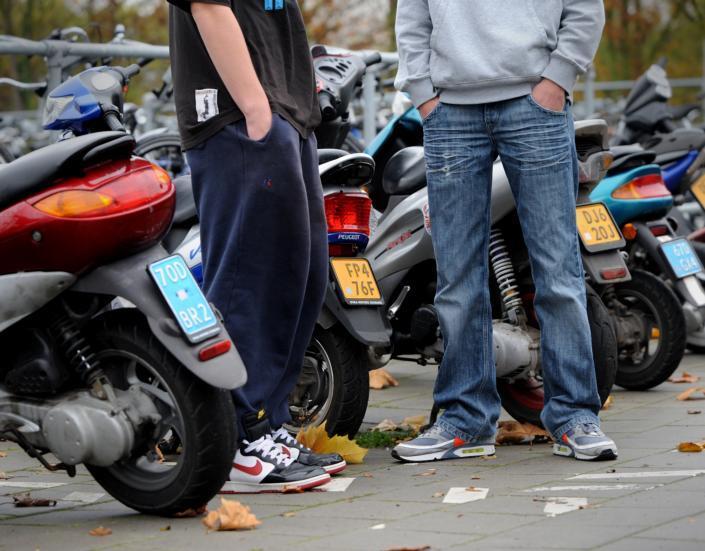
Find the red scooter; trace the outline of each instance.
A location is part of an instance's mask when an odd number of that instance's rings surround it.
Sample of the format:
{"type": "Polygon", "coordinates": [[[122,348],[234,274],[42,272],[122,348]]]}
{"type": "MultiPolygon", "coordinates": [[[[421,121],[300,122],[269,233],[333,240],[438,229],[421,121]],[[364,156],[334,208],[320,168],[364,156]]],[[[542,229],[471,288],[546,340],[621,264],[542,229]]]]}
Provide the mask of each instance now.
{"type": "Polygon", "coordinates": [[[86,124],[96,131],[65,140],[26,155],[0,169],[0,348],[0,436],[15,442],[50,470],[64,470],[72,477],[82,462],[102,487],[119,501],[143,513],[170,515],[203,505],[221,488],[229,473],[236,440],[233,404],[227,391],[245,383],[245,369],[218,315],[204,297],[180,255],[169,255],[159,244],[171,225],[176,196],[170,177],[158,167],[132,155],[134,139],[116,130],[121,106],[113,103],[138,67],[90,69],[54,89],[47,102],[45,128],[77,131],[86,124]],[[59,461],[51,464],[45,454],[51,453],[59,461]]]}

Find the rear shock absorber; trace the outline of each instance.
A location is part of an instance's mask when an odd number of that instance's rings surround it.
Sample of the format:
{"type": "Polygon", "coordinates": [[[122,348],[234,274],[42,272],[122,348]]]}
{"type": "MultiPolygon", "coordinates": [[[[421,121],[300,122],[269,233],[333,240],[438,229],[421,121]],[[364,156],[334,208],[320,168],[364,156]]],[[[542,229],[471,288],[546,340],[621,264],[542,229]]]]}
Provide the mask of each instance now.
{"type": "Polygon", "coordinates": [[[527,320],[519,290],[512,261],[501,230],[499,229],[492,229],[490,233],[489,248],[489,256],[495,279],[499,288],[501,297],[504,307],[506,317],[513,323],[521,326],[525,326],[527,320]]]}
{"type": "Polygon", "coordinates": [[[62,312],[54,321],[51,328],[54,335],[59,346],[74,372],[86,385],[91,386],[97,377],[101,374],[99,368],[99,361],[95,356],[89,343],[83,336],[80,329],[74,320],[66,314],[62,312]]]}

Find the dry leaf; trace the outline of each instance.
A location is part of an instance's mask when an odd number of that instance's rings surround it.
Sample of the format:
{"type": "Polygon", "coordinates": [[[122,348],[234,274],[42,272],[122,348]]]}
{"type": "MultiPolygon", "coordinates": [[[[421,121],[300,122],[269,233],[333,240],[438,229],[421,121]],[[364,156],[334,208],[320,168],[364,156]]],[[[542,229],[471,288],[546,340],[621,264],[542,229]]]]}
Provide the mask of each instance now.
{"type": "Polygon", "coordinates": [[[104,526],[100,526],[96,528],[89,531],[90,536],[99,536],[97,537],[107,536],[112,534],[112,530],[110,528],[102,527],[104,526]]]}
{"type": "Polygon", "coordinates": [[[705,398],[705,396],[696,398],[692,397],[692,395],[697,393],[701,393],[705,395],[705,387],[692,387],[683,392],[677,396],[677,400],[682,401],[688,400],[701,399],[705,398]]]}
{"type": "Polygon", "coordinates": [[[7,456],[6,452],[4,452],[0,451],[0,458],[5,458],[7,456]]]}
{"type": "Polygon", "coordinates": [[[292,485],[285,485],[281,491],[281,493],[285,494],[302,493],[304,492],[304,489],[298,486],[292,485]]]}
{"type": "Polygon", "coordinates": [[[326,424],[316,426],[312,426],[299,432],[296,439],[314,452],[324,454],[337,453],[342,456],[348,464],[361,464],[369,450],[359,447],[356,442],[347,437],[339,436],[329,437],[326,428],[326,424]]]}
{"type": "Polygon", "coordinates": [[[471,477],[471,480],[479,480],[482,478],[478,476],[473,476],[475,477],[471,477]]]}
{"type": "Polygon", "coordinates": [[[39,498],[32,498],[30,494],[28,493],[23,496],[18,497],[13,495],[14,506],[19,508],[32,507],[52,507],[56,506],[57,502],[56,500],[47,499],[39,498]]]}
{"type": "Polygon", "coordinates": [[[478,489],[474,486],[470,486],[466,488],[466,491],[471,492],[478,492],[483,490],[478,489]]]}
{"type": "Polygon", "coordinates": [[[201,520],[208,530],[219,531],[242,530],[248,530],[253,529],[261,523],[251,511],[249,507],[245,506],[238,502],[221,498],[221,506],[215,511],[209,512],[207,516],[201,520]]]}
{"type": "Polygon", "coordinates": [[[171,525],[167,525],[165,526],[160,528],[160,531],[170,531],[171,529],[171,525]]]}
{"type": "Polygon", "coordinates": [[[444,497],[445,494],[446,493],[438,491],[440,492],[435,492],[432,496],[433,498],[437,498],[444,497]]]}
{"type": "Polygon", "coordinates": [[[480,459],[483,460],[494,460],[498,457],[495,455],[487,455],[485,456],[480,456],[480,459]]]}
{"type": "Polygon", "coordinates": [[[437,469],[433,468],[420,473],[415,474],[414,476],[422,477],[431,476],[436,474],[437,469]]]}
{"type": "Polygon", "coordinates": [[[12,477],[10,477],[5,473],[1,471],[0,472],[0,480],[7,480],[12,477]]]}
{"type": "Polygon", "coordinates": [[[374,478],[374,475],[371,473],[369,472],[365,472],[360,475],[361,476],[367,478],[374,478]]]}
{"type": "Polygon", "coordinates": [[[296,516],[296,512],[290,511],[282,514],[283,517],[286,518],[290,518],[296,516]]]}
{"type": "Polygon", "coordinates": [[[418,415],[405,418],[400,425],[403,427],[407,427],[417,432],[419,432],[422,426],[426,424],[428,420],[425,415],[418,415]]]}
{"type": "Polygon", "coordinates": [[[501,421],[499,424],[499,430],[496,437],[496,444],[518,444],[533,443],[536,438],[541,438],[548,439],[549,435],[545,430],[528,423],[521,423],[513,421],[501,421]]]}
{"type": "Polygon", "coordinates": [[[683,371],[680,376],[672,376],[668,378],[668,382],[675,383],[694,383],[701,379],[699,376],[691,374],[687,372],[683,371]]]}
{"type": "Polygon", "coordinates": [[[700,442],[683,442],[679,443],[678,448],[677,448],[679,452],[700,452],[705,450],[705,441],[700,442]]]}
{"type": "Polygon", "coordinates": [[[374,427],[370,430],[381,432],[389,432],[397,430],[399,427],[393,420],[385,419],[379,423],[374,427]]]}
{"type": "Polygon", "coordinates": [[[399,385],[398,381],[386,370],[383,368],[379,368],[374,370],[369,371],[369,386],[371,389],[380,390],[391,386],[395,387],[399,385]]]}
{"type": "Polygon", "coordinates": [[[173,516],[176,518],[192,518],[204,514],[207,510],[205,504],[200,507],[196,508],[190,508],[184,511],[176,513],[173,516]]]}
{"type": "Polygon", "coordinates": [[[700,410],[687,410],[687,414],[693,415],[700,414],[703,412],[700,410]]]}
{"type": "Polygon", "coordinates": [[[613,402],[613,396],[611,395],[609,395],[602,407],[601,409],[603,410],[607,410],[612,406],[613,402]]]}

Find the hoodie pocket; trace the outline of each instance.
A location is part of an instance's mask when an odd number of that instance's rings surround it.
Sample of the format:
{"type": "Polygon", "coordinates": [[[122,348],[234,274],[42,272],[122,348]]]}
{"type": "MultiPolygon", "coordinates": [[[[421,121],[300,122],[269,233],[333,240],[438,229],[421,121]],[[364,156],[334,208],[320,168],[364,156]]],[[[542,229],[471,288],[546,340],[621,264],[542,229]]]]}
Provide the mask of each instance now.
{"type": "Polygon", "coordinates": [[[439,88],[482,86],[495,81],[519,81],[536,78],[541,74],[547,65],[550,52],[548,35],[545,27],[539,20],[533,0],[429,0],[429,9],[433,25],[431,37],[431,75],[434,85],[439,88]]]}

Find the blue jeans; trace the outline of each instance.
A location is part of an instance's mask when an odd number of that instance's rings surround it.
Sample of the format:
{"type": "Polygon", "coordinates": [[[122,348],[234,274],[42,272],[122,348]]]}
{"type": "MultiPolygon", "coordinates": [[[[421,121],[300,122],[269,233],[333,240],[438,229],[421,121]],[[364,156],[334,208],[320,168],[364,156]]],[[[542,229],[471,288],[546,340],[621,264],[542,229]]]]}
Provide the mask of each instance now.
{"type": "Polygon", "coordinates": [[[540,107],[530,96],[484,105],[440,105],[424,120],[424,138],[433,242],[438,268],[438,284],[436,302],[446,349],[433,394],[436,404],[444,411],[438,422],[448,432],[471,442],[493,437],[500,410],[500,399],[496,389],[489,286],[488,247],[490,225],[490,199],[493,161],[500,156],[516,202],[536,291],[534,303],[541,330],[541,350],[544,391],[544,406],[541,417],[545,427],[557,438],[578,424],[586,422],[599,423],[597,415],[600,408],[586,307],[584,276],[575,221],[575,210],[578,176],[573,123],[569,105],[560,113],[540,107]]]}

